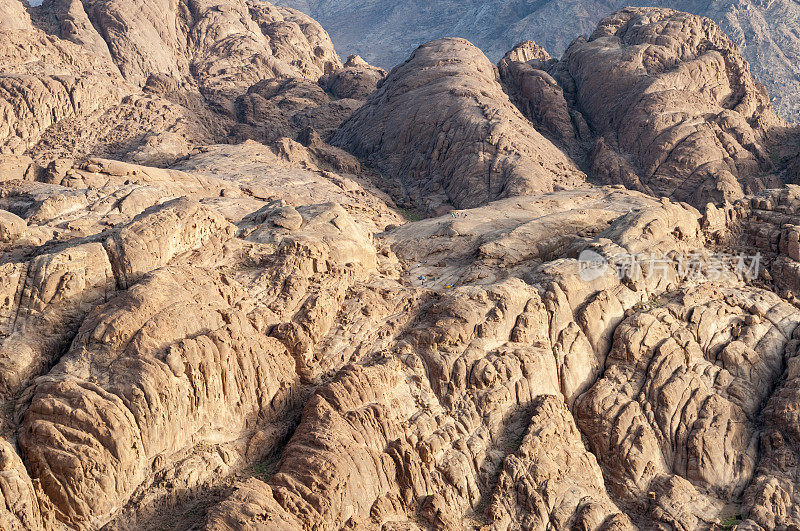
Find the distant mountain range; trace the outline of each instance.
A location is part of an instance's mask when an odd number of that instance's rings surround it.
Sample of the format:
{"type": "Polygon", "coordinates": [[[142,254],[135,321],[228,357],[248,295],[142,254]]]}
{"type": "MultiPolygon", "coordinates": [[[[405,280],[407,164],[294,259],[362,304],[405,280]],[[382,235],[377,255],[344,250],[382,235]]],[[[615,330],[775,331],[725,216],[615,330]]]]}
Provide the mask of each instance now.
{"type": "Polygon", "coordinates": [[[560,56],[577,33],[590,34],[599,19],[625,6],[661,6],[709,17],[718,23],[741,49],[757,79],[767,86],[779,114],[792,121],[800,121],[800,3],[794,0],[744,0],[726,1],[674,0],[670,1],[600,0],[494,0],[487,1],[350,0],[283,0],[276,2],[301,10],[318,20],[329,32],[339,53],[345,56],[355,52],[371,63],[387,68],[404,61],[417,46],[433,39],[450,36],[467,38],[482,49],[494,62],[520,40],[534,40],[555,56],[560,56]]]}

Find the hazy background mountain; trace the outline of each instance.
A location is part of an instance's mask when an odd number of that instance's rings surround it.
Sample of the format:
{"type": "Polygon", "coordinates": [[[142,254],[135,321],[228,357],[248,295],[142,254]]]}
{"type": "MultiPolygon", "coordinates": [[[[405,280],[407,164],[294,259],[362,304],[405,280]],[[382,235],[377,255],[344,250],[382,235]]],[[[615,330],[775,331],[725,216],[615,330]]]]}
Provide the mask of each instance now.
{"type": "Polygon", "coordinates": [[[344,56],[357,53],[371,63],[388,68],[405,60],[418,45],[436,38],[451,36],[467,38],[482,49],[495,62],[518,41],[534,40],[555,56],[559,56],[578,33],[589,34],[601,18],[624,6],[661,6],[706,16],[717,22],[739,46],[757,78],[766,85],[780,114],[791,121],[800,121],[800,3],[794,0],[738,0],[730,1],[672,0],[660,1],[584,0],[516,0],[464,1],[442,0],[433,1],[405,0],[281,0],[276,3],[296,8],[312,16],[324,26],[332,37],[338,52],[344,56]]]}

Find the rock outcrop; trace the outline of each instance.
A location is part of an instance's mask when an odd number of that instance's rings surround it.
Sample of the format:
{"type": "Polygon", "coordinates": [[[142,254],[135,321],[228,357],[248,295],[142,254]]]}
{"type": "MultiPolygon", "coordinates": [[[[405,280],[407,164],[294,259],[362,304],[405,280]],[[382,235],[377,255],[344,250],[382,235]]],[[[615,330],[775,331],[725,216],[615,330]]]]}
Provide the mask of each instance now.
{"type": "Polygon", "coordinates": [[[470,1],[438,1],[425,9],[399,0],[378,3],[366,2],[355,4],[341,0],[280,0],[282,4],[296,8],[314,17],[329,31],[340,53],[347,54],[358,53],[372,63],[388,69],[400,63],[422,42],[443,37],[463,37],[474,43],[493,61],[498,61],[518,42],[533,39],[559,58],[577,36],[591,34],[599,21],[610,13],[628,6],[645,6],[670,8],[710,18],[735,42],[751,66],[757,80],[766,86],[780,116],[795,123],[800,121],[800,77],[800,39],[797,34],[800,23],[800,6],[793,0],[710,2],[695,0],[599,0],[524,2],[510,0],[470,1]]]}
{"type": "Polygon", "coordinates": [[[489,509],[494,529],[511,529],[520,528],[539,529],[551,526],[558,528],[585,527],[590,528],[612,527],[616,529],[632,528],[631,524],[605,492],[603,475],[593,454],[588,452],[581,441],[581,435],[568,409],[558,398],[551,395],[542,395],[533,402],[534,411],[529,427],[516,452],[505,459],[489,509]]]}
{"type": "Polygon", "coordinates": [[[325,87],[328,92],[339,98],[364,99],[372,93],[380,82],[388,73],[384,70],[370,65],[359,56],[352,54],[342,68],[327,74],[320,79],[320,83],[325,87]]]}
{"type": "Polygon", "coordinates": [[[290,9],[237,0],[194,1],[48,0],[38,8],[7,0],[0,4],[0,82],[7,119],[0,164],[0,526],[4,529],[387,529],[710,529],[793,529],[798,527],[798,358],[800,335],[800,188],[793,182],[800,134],[777,118],[735,47],[709,20],[666,10],[624,10],[606,19],[591,39],[577,39],[561,61],[530,41],[514,47],[496,67],[467,40],[447,39],[425,44],[389,74],[353,56],[342,66],[320,25],[290,9]],[[22,105],[32,93],[41,97],[41,107],[22,105]]]}
{"type": "Polygon", "coordinates": [[[497,73],[484,62],[483,54],[461,40],[439,40],[423,46],[390,74],[365,105],[340,127],[332,141],[366,160],[397,183],[398,192],[423,211],[439,212],[448,205],[463,209],[500,197],[578,186],[573,160],[603,184],[618,184],[650,194],[668,197],[702,207],[709,202],[731,201],[779,185],[791,176],[791,165],[778,146],[787,142],[787,126],[775,115],[764,87],[753,80],[748,66],[731,40],[710,20],[669,10],[627,9],[603,20],[590,38],[575,40],[561,61],[553,60],[544,49],[532,42],[520,43],[500,61],[497,73]],[[508,110],[506,95],[487,87],[502,88],[528,120],[520,122],[516,110],[508,110]],[[482,191],[466,203],[460,196],[468,189],[482,191]],[[455,136],[454,129],[474,134],[476,138],[455,136]],[[514,131],[514,142],[507,148],[509,129],[514,131]],[[559,151],[570,155],[565,163],[559,151]]]}
{"type": "Polygon", "coordinates": [[[289,352],[275,339],[262,336],[237,309],[237,286],[218,277],[185,269],[162,269],[87,318],[70,350],[44,380],[36,385],[22,425],[19,444],[34,474],[43,478],[42,488],[54,503],[58,519],[74,525],[103,525],[158,462],[158,456],[167,456],[203,440],[203,432],[211,434],[217,443],[239,438],[260,417],[270,419],[293,405],[292,380],[296,377],[289,352]],[[72,456],[66,463],[60,456],[65,454],[72,456]],[[115,433],[111,440],[102,433],[115,433]],[[101,366],[103,377],[97,380],[101,366]]]}
{"type": "Polygon", "coordinates": [[[298,414],[309,384],[346,361],[358,335],[373,343],[377,325],[350,319],[354,329],[340,323],[339,312],[361,313],[362,304],[375,306],[367,321],[386,319],[405,298],[384,302],[378,288],[364,284],[380,265],[372,233],[401,220],[378,195],[369,194],[356,180],[315,167],[313,151],[298,144],[280,152],[252,142],[211,148],[184,162],[186,171],[157,169],[95,157],[82,164],[63,159],[32,172],[33,162],[17,157],[0,194],[3,240],[0,246],[3,273],[0,342],[3,399],[22,408],[3,421],[4,430],[19,430],[17,443],[33,476],[20,474],[15,450],[9,447],[7,496],[28,483],[29,499],[15,496],[8,503],[9,519],[33,530],[58,520],[76,528],[93,528],[120,517],[130,522],[159,517],[147,504],[161,492],[180,501],[187,491],[215,485],[221,472],[235,474],[285,440],[298,414]],[[222,161],[238,161],[239,174],[219,173],[222,161]],[[151,402],[152,385],[159,387],[159,404],[151,402]],[[211,352],[221,365],[207,365],[211,352]],[[108,478],[119,486],[108,490],[108,478]]]}
{"type": "Polygon", "coordinates": [[[19,154],[28,151],[39,161],[99,154],[145,164],[170,165],[187,156],[193,146],[218,141],[256,139],[271,143],[284,136],[293,139],[310,126],[326,137],[357,107],[377,81],[379,70],[364,64],[342,65],[327,34],[316,21],[294,10],[262,2],[227,0],[216,2],[152,2],[47,0],[40,6],[26,8],[17,0],[5,0],[8,22],[2,27],[4,46],[0,51],[0,98],[5,124],[0,133],[2,151],[19,154]],[[336,79],[342,78],[330,94],[323,92],[336,79]]]}
{"type": "MultiPolygon", "coordinates": [[[[450,216],[425,222],[441,228],[428,236],[417,228],[415,242],[403,251],[403,228],[397,229],[398,257],[413,251],[423,264],[407,273],[409,279],[434,277],[428,288],[440,293],[421,309],[416,321],[391,348],[349,366],[316,392],[268,484],[242,482],[231,497],[210,513],[211,529],[235,529],[261,521],[265,530],[276,521],[288,526],[333,528],[417,521],[424,527],[461,528],[480,522],[501,529],[529,526],[536,529],[545,522],[628,529],[647,520],[671,523],[694,511],[711,521],[724,514],[725,504],[711,504],[685,487],[681,475],[663,484],[677,492],[662,496],[660,509],[644,513],[620,492],[605,489],[604,475],[612,470],[603,453],[599,465],[582,441],[568,408],[580,413],[614,360],[617,340],[631,349],[641,349],[641,343],[618,332],[629,323],[633,331],[652,303],[682,282],[705,282],[706,274],[690,278],[681,269],[677,254],[662,274],[657,271],[621,278],[611,269],[589,281],[581,277],[577,259],[528,256],[506,262],[489,256],[477,259],[457,243],[477,231],[477,238],[500,235],[491,212],[507,213],[506,222],[531,234],[554,235],[551,219],[559,213],[586,220],[588,226],[565,229],[566,248],[555,252],[559,257],[589,248],[609,256],[621,251],[635,254],[645,249],[679,250],[684,253],[700,252],[704,243],[698,212],[688,207],[655,202],[640,195],[609,190],[594,198],[596,211],[579,192],[559,192],[531,202],[517,197],[471,211],[467,220],[453,221],[450,216]],[[695,505],[684,504],[679,495],[694,495],[695,505]]],[[[761,298],[772,313],[751,333],[753,344],[763,345],[767,370],[753,373],[754,394],[766,389],[756,375],[775,381],[785,333],[794,327],[789,305],[768,292],[730,287],[735,296],[761,298]]],[[[712,446],[719,431],[698,432],[692,440],[712,446]]],[[[713,289],[694,296],[710,305],[717,295],[713,289]]],[[[501,240],[511,254],[519,247],[517,237],[501,240]]],[[[638,500],[648,500],[649,491],[628,490],[638,500]]],[[[741,492],[719,494],[732,503],[741,492]]],[[[714,326],[732,329],[727,321],[714,321],[714,326]]],[[[596,412],[590,419],[616,419],[596,412]]]]}
{"type": "Polygon", "coordinates": [[[393,70],[363,107],[354,113],[334,135],[332,142],[369,162],[387,178],[395,181],[404,198],[426,211],[439,212],[451,208],[471,208],[502,197],[538,193],[581,186],[585,177],[574,163],[532,127],[511,103],[499,83],[497,70],[476,47],[462,39],[445,39],[426,44],[417,49],[407,62],[393,70]]]}
{"type": "MultiPolygon", "coordinates": [[[[606,146],[626,156],[644,188],[657,195],[666,196],[703,206],[705,202],[731,200],[781,184],[767,152],[770,129],[780,125],[771,109],[767,92],[753,81],[747,64],[732,43],[711,20],[665,10],[626,9],[602,21],[588,41],[577,40],[565,53],[564,65],[575,86],[576,103],[590,127],[606,146]]],[[[617,172],[599,169],[609,177],[617,172]]],[[[601,155],[605,149],[599,148],[594,155],[601,155]]]]}
{"type": "Polygon", "coordinates": [[[48,128],[63,120],[75,117],[84,120],[118,102],[125,94],[118,71],[114,65],[80,46],[62,39],[51,40],[46,33],[36,28],[23,4],[15,0],[4,0],[2,9],[4,22],[1,28],[3,45],[0,51],[0,103],[4,123],[0,131],[0,148],[2,152],[20,154],[35,146],[48,128]]]}
{"type": "Polygon", "coordinates": [[[501,80],[514,103],[533,124],[536,128],[569,154],[575,160],[583,162],[585,148],[581,143],[591,141],[592,135],[582,115],[576,109],[575,100],[571,107],[568,103],[564,91],[555,78],[547,71],[557,66],[557,61],[553,60],[544,48],[531,41],[518,44],[498,64],[501,80]]]}
{"type": "Polygon", "coordinates": [[[633,316],[618,326],[603,377],[576,403],[576,419],[606,471],[606,478],[619,498],[634,506],[639,505],[648,517],[659,519],[666,514],[690,528],[710,525],[729,500],[738,498],[752,479],[758,457],[757,427],[759,411],[782,372],[787,358],[795,355],[795,346],[788,341],[800,320],[797,309],[770,293],[725,289],[707,285],[659,299],[659,307],[633,316]],[[646,508],[647,493],[656,492],[656,503],[646,508]]]}

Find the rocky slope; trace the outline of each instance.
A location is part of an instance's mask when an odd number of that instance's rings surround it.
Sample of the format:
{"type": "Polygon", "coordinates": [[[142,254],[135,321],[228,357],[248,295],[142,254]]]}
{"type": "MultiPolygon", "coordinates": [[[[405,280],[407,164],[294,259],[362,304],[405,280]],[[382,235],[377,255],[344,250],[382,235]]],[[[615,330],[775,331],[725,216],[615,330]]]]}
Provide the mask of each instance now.
{"type": "Polygon", "coordinates": [[[576,36],[592,34],[597,22],[609,14],[626,6],[646,6],[671,8],[711,18],[731,37],[751,65],[756,79],[766,85],[780,115],[794,122],[800,121],[800,36],[800,5],[794,0],[774,0],[767,2],[748,0],[716,0],[708,2],[693,0],[581,0],[528,2],[517,0],[471,1],[464,2],[440,1],[425,4],[399,1],[281,0],[281,4],[296,8],[316,18],[329,30],[340,53],[359,53],[370,61],[387,68],[402,62],[420,42],[446,37],[467,38],[485,52],[490,59],[497,61],[514,45],[523,40],[534,40],[559,57],[576,36]]]}
{"type": "Polygon", "coordinates": [[[124,0],[53,0],[36,7],[0,0],[0,97],[5,113],[0,160],[0,529],[369,529],[402,530],[443,529],[793,529],[800,526],[796,414],[800,326],[800,132],[779,120],[734,43],[707,19],[668,10],[626,9],[604,19],[590,37],[576,40],[558,61],[533,42],[516,46],[495,66],[475,46],[460,38],[429,41],[389,74],[354,56],[342,64],[322,27],[297,11],[241,0],[136,3],[124,0]]]}
{"type": "Polygon", "coordinates": [[[342,76],[338,71],[372,72],[367,65],[351,63],[343,67],[328,36],[316,22],[296,11],[260,2],[153,2],[134,5],[128,2],[51,0],[26,11],[18,1],[10,2],[8,9],[17,11],[1,29],[4,43],[0,65],[4,89],[0,94],[5,116],[0,142],[4,152],[31,155],[40,162],[97,153],[157,165],[170,164],[187,155],[194,145],[253,138],[270,142],[312,126],[325,133],[336,127],[359,103],[354,99],[374,90],[375,75],[350,75],[351,90],[327,93],[315,83],[323,74],[342,76]]]}
{"type": "Polygon", "coordinates": [[[495,68],[480,51],[467,41],[454,39],[430,42],[418,48],[409,60],[392,72],[369,98],[366,104],[355,112],[334,135],[332,143],[346,149],[374,166],[385,178],[396,180],[400,190],[396,195],[427,211],[443,213],[454,208],[469,208],[503,197],[538,193],[582,186],[585,177],[572,161],[538,133],[514,106],[504,92],[495,68]]]}
{"type": "Polygon", "coordinates": [[[709,20],[673,12],[646,9],[622,11],[603,20],[588,41],[577,40],[568,49],[561,64],[547,66],[556,77],[566,76],[565,86],[575,85],[574,93],[569,94],[597,137],[591,153],[593,169],[603,179],[618,179],[643,191],[687,201],[700,207],[710,200],[717,202],[736,199],[746,194],[781,185],[772,173],[777,169],[770,155],[770,135],[781,126],[770,108],[768,94],[752,81],[748,68],[731,41],[709,20]],[[613,157],[609,151],[627,155],[613,157]]]}

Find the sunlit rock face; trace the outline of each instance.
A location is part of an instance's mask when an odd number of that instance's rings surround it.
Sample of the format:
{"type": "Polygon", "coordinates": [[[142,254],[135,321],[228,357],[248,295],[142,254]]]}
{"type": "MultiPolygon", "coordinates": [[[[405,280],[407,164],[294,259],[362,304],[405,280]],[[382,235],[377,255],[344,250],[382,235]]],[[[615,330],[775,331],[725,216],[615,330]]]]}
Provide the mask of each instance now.
{"type": "Polygon", "coordinates": [[[449,38],[423,43],[390,73],[354,55],[342,63],[322,26],[301,12],[260,2],[47,1],[40,7],[4,0],[0,4],[0,421],[0,529],[72,529],[700,529],[737,525],[749,529],[798,528],[796,470],[800,265],[800,193],[797,186],[799,133],[778,118],[732,39],[710,20],[670,10],[625,9],[603,19],[591,36],[575,39],[560,60],[531,40],[508,48],[497,65],[466,39],[449,38]]]}

